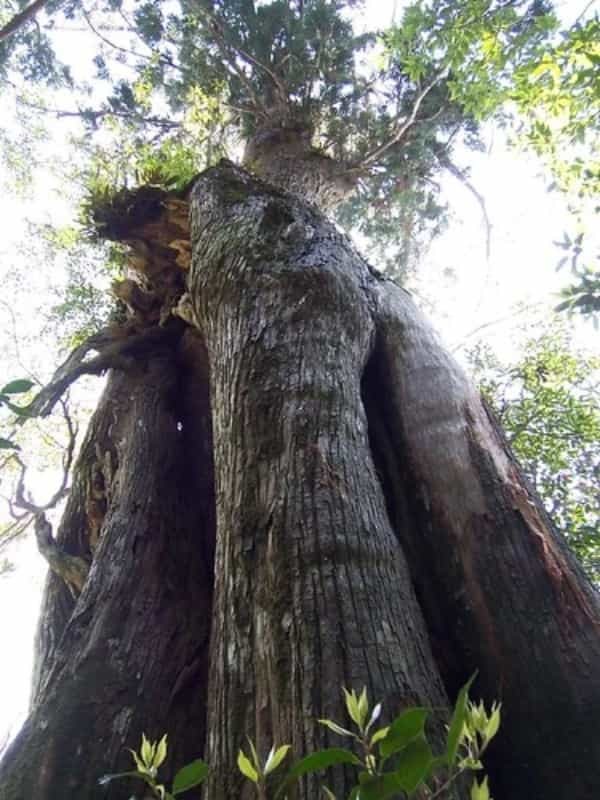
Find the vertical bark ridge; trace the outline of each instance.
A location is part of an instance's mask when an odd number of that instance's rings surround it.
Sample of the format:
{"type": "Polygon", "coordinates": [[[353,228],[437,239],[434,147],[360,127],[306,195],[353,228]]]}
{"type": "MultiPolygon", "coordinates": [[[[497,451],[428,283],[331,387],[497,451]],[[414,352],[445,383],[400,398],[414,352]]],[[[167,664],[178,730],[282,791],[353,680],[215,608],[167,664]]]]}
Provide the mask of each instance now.
{"type": "MultiPolygon", "coordinates": [[[[254,796],[235,771],[236,752],[250,734],[263,756],[272,744],[291,743],[297,756],[312,751],[329,740],[314,718],[344,719],[341,686],[369,687],[372,698],[383,700],[389,716],[408,704],[445,705],[445,698],[401,550],[391,528],[369,450],[366,419],[360,395],[361,375],[372,345],[374,329],[366,289],[373,276],[336,229],[315,211],[227,164],[203,174],[192,193],[192,264],[189,288],[197,320],[206,338],[211,366],[217,519],[216,575],[210,673],[208,758],[214,769],[206,794],[210,799],[254,796]]],[[[346,778],[339,772],[330,785],[342,797],[350,788],[346,778]]],[[[315,781],[307,781],[297,796],[312,799],[318,791],[315,781]]]]}
{"type": "Polygon", "coordinates": [[[408,557],[419,600],[426,615],[435,652],[451,695],[474,669],[480,669],[479,688],[488,699],[496,697],[504,702],[504,720],[500,736],[490,751],[489,764],[494,782],[494,797],[516,800],[557,800],[568,797],[590,798],[600,793],[600,729],[597,722],[600,709],[600,607],[598,597],[549,521],[473,387],[442,347],[405,292],[390,284],[378,288],[378,351],[371,370],[381,397],[378,413],[384,427],[373,434],[379,441],[395,526],[408,557]]]}
{"type": "Polygon", "coordinates": [[[165,767],[167,774],[203,752],[213,565],[205,562],[213,547],[214,503],[210,477],[203,473],[211,465],[197,456],[211,450],[210,429],[206,359],[201,347],[187,336],[187,354],[168,349],[134,372],[117,378],[128,402],[118,429],[119,472],[87,582],[66,625],[49,672],[27,722],[0,765],[3,800],[64,800],[129,797],[130,792],[122,783],[101,789],[97,780],[103,773],[132,768],[126,747],[138,747],[142,732],[154,739],[168,731],[171,751],[165,767]]]}
{"type": "MultiPolygon", "coordinates": [[[[127,406],[128,380],[124,373],[113,373],[110,378],[91,420],[73,472],[73,479],[65,510],[56,535],[58,544],[67,553],[92,560],[92,542],[97,536],[107,507],[100,509],[100,497],[94,497],[94,480],[103,466],[99,461],[98,454],[115,453],[113,442],[118,439],[118,428],[127,406]]],[[[54,663],[54,659],[62,634],[75,606],[75,598],[62,579],[49,569],[45,584],[42,601],[42,609],[36,632],[31,704],[34,704],[54,663]]],[[[116,474],[116,462],[113,469],[116,474]]]]}

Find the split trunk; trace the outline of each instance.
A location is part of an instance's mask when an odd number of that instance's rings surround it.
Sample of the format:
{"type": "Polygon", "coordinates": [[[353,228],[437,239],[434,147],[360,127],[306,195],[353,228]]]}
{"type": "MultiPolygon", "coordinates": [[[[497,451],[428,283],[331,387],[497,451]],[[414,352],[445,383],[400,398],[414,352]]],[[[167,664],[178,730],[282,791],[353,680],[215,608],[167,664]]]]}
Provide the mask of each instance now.
{"type": "MultiPolygon", "coordinates": [[[[125,747],[137,747],[142,731],[154,738],[169,732],[170,757],[166,772],[203,753],[213,769],[205,795],[212,800],[248,799],[254,794],[235,769],[236,754],[249,735],[263,754],[274,744],[290,743],[296,756],[340,743],[316,722],[322,716],[344,721],[341,687],[367,688],[388,719],[408,705],[448,706],[460,685],[477,669],[476,695],[503,701],[503,725],[488,760],[495,800],[588,800],[600,794],[600,611],[597,596],[556,534],[480,398],[441,346],[407,293],[372,270],[324,214],[284,188],[262,183],[228,162],[201,174],[190,195],[192,259],[168,266],[154,244],[154,284],[161,277],[179,317],[168,322],[159,346],[112,374],[83,447],[58,540],[65,550],[92,560],[87,582],[76,598],[57,577],[49,576],[38,637],[38,658],[31,715],[0,766],[0,795],[3,800],[44,800],[130,796],[125,788],[97,786],[100,775],[130,767],[125,747]]],[[[130,240],[164,229],[165,203],[159,203],[130,240]]],[[[339,798],[347,796],[351,776],[336,770],[326,780],[339,798]]],[[[319,797],[316,782],[308,780],[298,789],[301,800],[319,797]]],[[[177,239],[177,253],[190,250],[177,239]]]]}

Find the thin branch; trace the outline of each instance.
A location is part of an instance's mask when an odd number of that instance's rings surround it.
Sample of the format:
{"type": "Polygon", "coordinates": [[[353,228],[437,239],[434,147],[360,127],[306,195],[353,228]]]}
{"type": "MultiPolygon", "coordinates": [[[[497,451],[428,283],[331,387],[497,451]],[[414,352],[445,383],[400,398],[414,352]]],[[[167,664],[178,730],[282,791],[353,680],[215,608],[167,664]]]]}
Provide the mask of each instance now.
{"type": "Polygon", "coordinates": [[[589,9],[596,5],[597,0],[590,0],[579,14],[573,23],[572,27],[574,27],[584,18],[587,13],[589,9]]]}
{"type": "Polygon", "coordinates": [[[158,117],[146,117],[136,112],[130,112],[107,109],[94,110],[90,109],[83,109],[73,110],[52,108],[40,105],[19,97],[18,103],[39,112],[55,115],[58,119],[78,117],[95,121],[105,117],[113,117],[134,120],[152,126],[168,129],[180,127],[181,123],[158,117]]]}
{"type": "MultiPolygon", "coordinates": [[[[95,26],[91,19],[91,16],[82,5],[82,14],[90,30],[103,42],[110,47],[120,52],[149,61],[152,61],[153,56],[130,49],[117,44],[106,37],[97,26],[95,26]]],[[[185,69],[171,60],[171,59],[162,53],[156,50],[156,54],[163,63],[184,74],[187,73],[185,69]]]]}
{"type": "MultiPolygon", "coordinates": [[[[25,511],[27,519],[19,529],[20,534],[33,521],[37,546],[39,551],[53,571],[65,581],[74,597],[81,593],[89,570],[89,564],[85,559],[69,554],[58,545],[52,533],[52,526],[46,516],[46,511],[55,507],[68,493],[67,485],[73,460],[77,431],[71,420],[66,403],[61,401],[62,409],[68,432],[68,441],[63,460],[62,477],[58,488],[47,503],[41,505],[34,503],[25,488],[26,466],[18,455],[13,455],[14,462],[18,465],[20,472],[16,487],[14,504],[25,511]]],[[[14,534],[11,540],[19,534],[14,534]]]]}
{"type": "Polygon", "coordinates": [[[37,384],[41,384],[41,382],[37,376],[24,364],[21,356],[18,333],[16,316],[13,308],[8,302],[0,298],[0,305],[2,305],[10,317],[11,323],[13,344],[17,363],[21,370],[37,384]]]}
{"type": "Polygon", "coordinates": [[[462,348],[465,344],[467,339],[471,338],[478,333],[485,329],[501,323],[506,322],[521,314],[540,308],[542,304],[536,303],[530,305],[524,306],[508,314],[490,321],[480,324],[465,335],[459,343],[450,349],[450,353],[453,354],[462,348]]]}
{"type": "Polygon", "coordinates": [[[0,29],[0,42],[6,39],[29,22],[33,20],[38,13],[47,5],[48,0],[35,0],[31,4],[15,15],[0,29]]]}
{"type": "Polygon", "coordinates": [[[485,198],[474,186],[463,171],[458,168],[450,159],[445,152],[436,154],[440,165],[465,186],[478,202],[482,213],[486,232],[486,259],[489,263],[491,255],[491,245],[492,225],[488,213],[485,198]]]}
{"type": "Polygon", "coordinates": [[[390,148],[399,143],[406,133],[417,121],[418,113],[423,102],[431,90],[445,77],[446,73],[444,72],[439,75],[420,92],[415,101],[410,114],[400,125],[388,140],[363,157],[358,163],[351,166],[347,171],[350,172],[362,171],[367,167],[377,162],[390,148]]]}
{"type": "Polygon", "coordinates": [[[21,536],[33,522],[33,517],[30,513],[25,513],[20,520],[16,520],[7,527],[0,535],[0,553],[11,543],[21,536]]]}
{"type": "Polygon", "coordinates": [[[34,515],[34,531],[39,552],[44,557],[52,571],[63,579],[75,598],[81,593],[89,572],[90,564],[82,557],[69,554],[58,545],[53,535],[52,526],[43,511],[34,515]]]}

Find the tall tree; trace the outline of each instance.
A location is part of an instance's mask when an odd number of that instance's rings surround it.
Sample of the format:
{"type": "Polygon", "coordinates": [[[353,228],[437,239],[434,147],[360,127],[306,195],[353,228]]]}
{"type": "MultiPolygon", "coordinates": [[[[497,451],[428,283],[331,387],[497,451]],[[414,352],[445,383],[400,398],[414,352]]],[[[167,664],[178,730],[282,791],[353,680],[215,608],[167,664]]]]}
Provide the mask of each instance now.
{"type": "MultiPolygon", "coordinates": [[[[348,14],[355,2],[183,2],[179,17],[155,3],[135,7],[136,31],[152,51],[143,64],[148,82],[163,86],[174,109],[190,100],[190,85],[174,75],[193,72],[201,98],[220,96],[245,144],[241,166],[223,159],[182,186],[95,191],[86,206],[97,235],[129,247],[129,275],[113,289],[128,312],[79,346],[29,407],[28,414],[46,415],[77,376],[112,371],[79,456],[63,521],[54,539],[42,511],[36,517],[38,535],[67,563],[85,563],[84,574],[50,572],[39,629],[31,715],[0,766],[0,786],[6,799],[126,796],[98,786],[97,776],[121,766],[124,746],[169,728],[172,764],[204,750],[211,767],[207,798],[251,797],[235,768],[236,753],[249,734],[262,754],[274,743],[289,742],[298,754],[333,740],[316,719],[343,717],[340,686],[367,687],[389,715],[408,705],[445,706],[476,668],[479,694],[504,701],[505,723],[487,762],[496,798],[588,798],[598,791],[600,746],[594,711],[600,702],[600,611],[598,598],[528,485],[485,403],[442,347],[406,291],[370,268],[326,214],[359,190],[354,212],[372,202],[378,216],[401,206],[408,190],[425,185],[460,127],[476,129],[450,96],[451,65],[423,73],[395,55],[369,76],[359,65],[373,38],[354,34],[348,14]],[[554,759],[548,743],[561,747],[554,759]]],[[[529,32],[528,45],[544,40],[547,8],[541,3],[477,3],[472,8],[509,37],[529,32]]],[[[140,123],[144,86],[119,82],[104,108],[82,110],[96,126],[106,112],[140,123]]],[[[329,782],[337,797],[347,797],[351,782],[342,769],[329,782]]],[[[298,787],[297,798],[316,798],[317,784],[307,777],[298,787]]]]}

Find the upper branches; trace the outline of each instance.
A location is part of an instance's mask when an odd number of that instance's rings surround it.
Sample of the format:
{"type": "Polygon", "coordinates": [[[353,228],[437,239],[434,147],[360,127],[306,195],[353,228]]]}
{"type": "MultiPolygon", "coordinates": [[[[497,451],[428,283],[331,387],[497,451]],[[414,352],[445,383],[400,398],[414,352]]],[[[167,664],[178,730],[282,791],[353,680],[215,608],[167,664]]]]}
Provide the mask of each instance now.
{"type": "Polygon", "coordinates": [[[36,0],[27,6],[20,12],[14,15],[0,30],[0,42],[6,39],[28,23],[48,4],[49,0],[36,0]]]}

